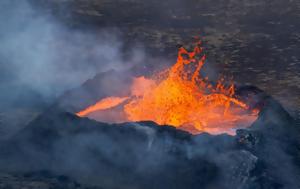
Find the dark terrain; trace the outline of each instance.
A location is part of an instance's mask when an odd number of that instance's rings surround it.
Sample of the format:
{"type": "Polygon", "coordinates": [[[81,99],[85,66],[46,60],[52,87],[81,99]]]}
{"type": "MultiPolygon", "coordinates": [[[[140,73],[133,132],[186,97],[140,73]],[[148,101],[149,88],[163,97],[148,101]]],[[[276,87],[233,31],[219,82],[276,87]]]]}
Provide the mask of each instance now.
{"type": "Polygon", "coordinates": [[[299,58],[300,50],[300,21],[300,2],[296,0],[257,0],[251,1],[225,0],[214,1],[206,0],[190,0],[184,1],[178,0],[156,1],[117,0],[109,1],[94,0],[88,1],[81,0],[73,1],[32,1],[39,4],[54,15],[65,24],[73,28],[96,30],[103,27],[117,27],[121,32],[127,44],[138,42],[142,43],[146,50],[155,55],[166,57],[174,60],[177,50],[177,45],[190,42],[192,37],[201,35],[206,43],[208,58],[217,63],[222,71],[233,75],[235,80],[240,83],[255,85],[276,97],[293,113],[297,114],[297,110],[300,105],[299,97],[300,91],[300,66],[299,58]]]}
{"type": "Polygon", "coordinates": [[[222,135],[213,136],[206,133],[198,135],[192,135],[169,126],[159,126],[152,122],[146,122],[115,124],[100,123],[86,118],[80,118],[70,113],[63,112],[53,107],[39,116],[25,127],[0,145],[0,166],[2,171],[11,174],[1,174],[0,186],[4,188],[17,188],[21,186],[32,188],[125,188],[179,188],[240,188],[244,189],[257,188],[300,188],[299,177],[299,127],[291,116],[274,99],[255,87],[243,87],[238,90],[240,95],[253,93],[258,105],[263,104],[259,117],[249,129],[238,130],[236,136],[222,135]]]}

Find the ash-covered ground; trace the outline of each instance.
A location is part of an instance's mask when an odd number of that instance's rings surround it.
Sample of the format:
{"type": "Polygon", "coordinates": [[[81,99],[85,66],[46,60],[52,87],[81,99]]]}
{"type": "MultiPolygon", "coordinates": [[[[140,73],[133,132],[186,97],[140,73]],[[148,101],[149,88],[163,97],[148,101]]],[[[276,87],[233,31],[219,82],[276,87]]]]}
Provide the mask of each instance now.
{"type": "Polygon", "coordinates": [[[216,1],[202,0],[198,1],[192,0],[184,1],[180,0],[160,1],[118,1],[103,1],[99,0],[89,1],[45,1],[40,5],[51,12],[60,20],[71,27],[85,29],[90,27],[94,29],[105,27],[116,27],[121,31],[126,43],[142,43],[146,50],[168,58],[176,53],[177,44],[185,44],[191,37],[200,35],[204,38],[209,59],[216,61],[222,70],[233,75],[236,81],[257,86],[278,98],[292,112],[297,110],[300,105],[299,96],[300,92],[299,65],[299,32],[300,6],[299,1],[295,0],[283,1],[285,0],[242,1],[234,0],[216,1]]]}
{"type": "Polygon", "coordinates": [[[5,0],[0,2],[0,123],[1,141],[0,188],[185,188],[299,188],[299,120],[300,92],[300,2],[296,0],[255,0],[251,1],[229,0],[175,0],[159,1],[115,0],[67,0],[63,1],[55,0],[5,0]],[[109,125],[75,117],[73,113],[103,97],[122,92],[132,75],[146,75],[175,63],[177,50],[180,45],[189,45],[193,37],[200,35],[203,39],[210,67],[206,69],[208,75],[214,77],[220,72],[233,76],[235,82],[239,85],[251,85],[256,86],[265,92],[250,87],[250,91],[256,91],[264,107],[257,121],[247,130],[240,130],[236,136],[213,136],[206,134],[196,136],[168,127],[160,127],[153,123],[147,122],[119,125],[109,125]]]}

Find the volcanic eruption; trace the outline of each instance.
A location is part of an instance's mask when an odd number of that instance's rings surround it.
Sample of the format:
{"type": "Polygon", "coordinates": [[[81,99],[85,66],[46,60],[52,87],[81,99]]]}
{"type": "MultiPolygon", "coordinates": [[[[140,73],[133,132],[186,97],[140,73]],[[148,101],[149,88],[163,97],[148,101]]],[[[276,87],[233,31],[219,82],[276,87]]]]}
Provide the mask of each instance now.
{"type": "MultiPolygon", "coordinates": [[[[195,134],[206,132],[213,134],[218,134],[222,133],[235,134],[235,129],[250,126],[253,121],[257,118],[258,111],[250,108],[248,104],[239,98],[235,93],[235,86],[231,80],[228,80],[224,77],[220,77],[217,82],[210,81],[208,77],[204,77],[201,72],[206,60],[202,45],[200,40],[196,42],[192,52],[183,47],[179,48],[177,61],[174,65],[167,69],[157,73],[148,78],[143,76],[134,78],[130,90],[130,95],[126,96],[110,96],[102,99],[76,114],[81,117],[87,117],[96,112],[100,114],[118,107],[119,113],[112,118],[113,122],[123,122],[130,121],[132,122],[150,120],[162,125],[170,125],[182,130],[195,134]]],[[[91,116],[95,119],[101,121],[101,116],[91,116]]]]}

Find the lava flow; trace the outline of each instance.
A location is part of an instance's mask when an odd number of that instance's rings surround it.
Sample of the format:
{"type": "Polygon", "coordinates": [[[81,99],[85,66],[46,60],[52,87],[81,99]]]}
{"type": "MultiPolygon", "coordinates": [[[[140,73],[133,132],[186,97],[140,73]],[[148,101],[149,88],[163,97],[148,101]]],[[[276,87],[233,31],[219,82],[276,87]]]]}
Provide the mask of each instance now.
{"type": "Polygon", "coordinates": [[[157,74],[150,78],[140,77],[134,79],[131,88],[131,95],[124,97],[108,97],[101,100],[95,104],[76,114],[79,116],[84,117],[94,112],[105,111],[117,106],[122,106],[122,110],[125,115],[124,121],[141,121],[150,120],[162,125],[170,125],[189,132],[195,134],[206,132],[213,134],[218,134],[222,133],[235,134],[235,129],[249,126],[257,117],[257,112],[250,111],[245,103],[235,97],[235,88],[231,81],[229,85],[225,85],[225,79],[221,78],[216,84],[212,84],[207,77],[203,78],[200,72],[205,62],[206,56],[202,54],[204,52],[199,41],[191,53],[182,47],[179,49],[177,62],[169,69],[157,74]]]}

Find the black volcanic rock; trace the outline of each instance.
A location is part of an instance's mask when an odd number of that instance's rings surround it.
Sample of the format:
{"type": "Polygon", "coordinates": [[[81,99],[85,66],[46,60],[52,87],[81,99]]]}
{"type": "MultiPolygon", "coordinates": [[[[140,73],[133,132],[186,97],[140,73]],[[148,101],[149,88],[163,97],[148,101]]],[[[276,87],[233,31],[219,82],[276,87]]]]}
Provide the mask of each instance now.
{"type": "Polygon", "coordinates": [[[35,172],[23,174],[14,174],[0,173],[0,188],[7,189],[18,189],[22,188],[39,189],[75,189],[73,188],[80,189],[102,189],[98,187],[90,187],[84,186],[74,181],[73,181],[67,177],[62,175],[56,176],[46,171],[38,171],[40,172],[35,172]]]}
{"type": "Polygon", "coordinates": [[[123,72],[111,70],[110,71],[104,72],[99,73],[92,78],[83,83],[80,87],[70,90],[64,93],[61,97],[57,99],[56,103],[53,106],[54,109],[60,108],[66,111],[73,112],[79,111],[88,106],[93,104],[104,97],[117,95],[122,96],[128,95],[132,78],[129,73],[125,71],[123,72]]]}
{"type": "MultiPolygon", "coordinates": [[[[194,136],[170,126],[159,126],[153,122],[145,122],[114,124],[101,123],[85,118],[81,118],[61,110],[50,109],[33,121],[25,128],[8,140],[1,143],[0,164],[1,170],[23,172],[36,172],[40,170],[47,170],[59,175],[66,175],[79,182],[109,188],[129,188],[133,187],[142,188],[236,188],[248,189],[253,188],[299,188],[299,132],[293,120],[285,110],[271,97],[258,90],[252,90],[264,101],[259,117],[255,123],[248,129],[238,130],[236,136],[222,135],[213,136],[206,133],[194,136]]],[[[257,103],[262,104],[258,99],[257,103]]]]}
{"type": "Polygon", "coordinates": [[[187,133],[168,126],[164,127],[160,127],[153,123],[146,122],[108,125],[109,124],[100,123],[87,119],[83,119],[69,113],[57,113],[51,112],[43,114],[12,138],[1,146],[2,167],[9,170],[16,169],[26,171],[44,169],[72,176],[83,182],[90,182],[109,187],[116,186],[142,186],[146,185],[150,188],[155,188],[158,186],[165,188],[172,188],[188,186],[191,188],[197,187],[200,182],[203,186],[215,177],[217,169],[215,165],[209,161],[201,158],[193,159],[188,159],[185,147],[191,140],[191,136],[187,133]],[[152,125],[148,127],[144,124],[152,125]],[[184,176],[189,174],[189,178],[184,176]]]}
{"type": "Polygon", "coordinates": [[[253,188],[289,188],[298,187],[299,169],[299,130],[291,117],[278,102],[261,90],[252,86],[241,86],[237,88],[236,96],[249,104],[251,108],[260,110],[259,117],[248,129],[238,130],[236,136],[230,136],[225,134],[215,136],[205,133],[195,136],[171,126],[160,126],[153,122],[147,121],[133,123],[111,124],[98,122],[85,118],[81,118],[69,112],[75,112],[101,98],[117,93],[126,93],[122,87],[129,88],[130,79],[129,74],[122,74],[113,71],[99,74],[92,79],[84,83],[81,87],[65,93],[54,105],[31,122],[23,129],[13,136],[0,144],[0,168],[5,171],[23,173],[45,170],[61,175],[65,175],[81,183],[90,184],[106,188],[173,188],[231,188],[235,187],[244,189],[253,188]],[[111,83],[114,87],[106,86],[111,83]],[[280,174],[284,172],[284,177],[280,174]],[[280,165],[284,162],[284,166],[280,165]]]}

